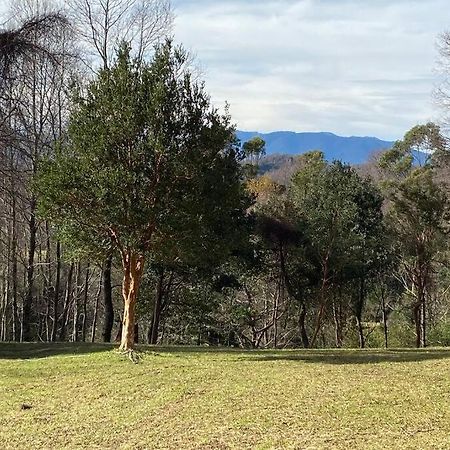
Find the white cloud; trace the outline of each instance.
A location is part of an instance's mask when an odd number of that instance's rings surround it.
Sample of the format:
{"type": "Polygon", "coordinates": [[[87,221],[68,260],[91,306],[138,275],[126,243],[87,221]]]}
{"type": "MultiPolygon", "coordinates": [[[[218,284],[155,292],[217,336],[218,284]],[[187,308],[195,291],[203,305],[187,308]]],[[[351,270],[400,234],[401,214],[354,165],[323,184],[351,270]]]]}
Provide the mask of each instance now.
{"type": "Polygon", "coordinates": [[[365,2],[358,0],[268,0],[264,1],[248,0],[179,0],[175,2],[176,12],[175,37],[196,54],[204,70],[207,87],[217,105],[230,102],[232,114],[239,128],[265,131],[284,129],[299,131],[322,130],[341,134],[377,135],[383,138],[397,138],[413,125],[436,116],[431,103],[436,55],[435,43],[437,35],[450,26],[450,13],[447,0],[373,0],[365,2]]]}

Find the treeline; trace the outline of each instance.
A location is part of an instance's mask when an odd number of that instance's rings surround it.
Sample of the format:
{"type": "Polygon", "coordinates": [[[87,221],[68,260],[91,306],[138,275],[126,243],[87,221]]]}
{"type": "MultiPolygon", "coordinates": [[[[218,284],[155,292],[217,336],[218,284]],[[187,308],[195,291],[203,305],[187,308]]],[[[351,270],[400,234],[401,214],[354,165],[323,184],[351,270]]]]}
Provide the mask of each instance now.
{"type": "Polygon", "coordinates": [[[131,350],[134,341],[156,344],[201,344],[252,347],[405,346],[450,345],[449,200],[448,176],[450,165],[448,142],[434,123],[414,127],[390,149],[363,167],[353,168],[340,162],[325,162],[322,152],[312,152],[296,158],[290,170],[277,180],[257,174],[265,144],[259,137],[243,144],[236,142],[230,117],[213,109],[203,86],[190,71],[190,55],[165,38],[173,20],[168,1],[117,1],[106,3],[94,0],[69,2],[69,9],[52,9],[47,2],[30,0],[14,3],[16,26],[0,34],[1,87],[0,110],[0,340],[33,341],[121,341],[122,350],[131,350]]]}

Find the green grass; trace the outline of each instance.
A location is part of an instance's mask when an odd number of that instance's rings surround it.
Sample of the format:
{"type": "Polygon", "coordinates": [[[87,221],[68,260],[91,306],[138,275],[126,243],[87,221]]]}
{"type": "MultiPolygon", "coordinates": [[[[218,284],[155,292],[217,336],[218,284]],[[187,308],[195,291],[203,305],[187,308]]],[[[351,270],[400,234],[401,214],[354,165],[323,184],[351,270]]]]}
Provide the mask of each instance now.
{"type": "Polygon", "coordinates": [[[45,344],[0,344],[0,449],[30,449],[34,448],[139,449],[157,448],[164,449],[355,449],[450,449],[450,350],[434,349],[421,351],[409,350],[381,351],[334,350],[310,351],[252,351],[185,348],[143,348],[141,363],[135,365],[119,355],[109,345],[45,344]],[[30,405],[31,409],[21,410],[23,403],[30,405]]]}

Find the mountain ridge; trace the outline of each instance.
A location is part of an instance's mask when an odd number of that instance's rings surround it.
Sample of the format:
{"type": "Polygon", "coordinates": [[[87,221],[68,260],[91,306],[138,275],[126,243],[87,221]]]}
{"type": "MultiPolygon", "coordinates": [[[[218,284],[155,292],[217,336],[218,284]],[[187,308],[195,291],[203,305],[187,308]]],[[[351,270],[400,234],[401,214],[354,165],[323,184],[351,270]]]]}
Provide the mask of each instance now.
{"type": "Polygon", "coordinates": [[[276,131],[267,133],[263,133],[255,131],[245,131],[239,130],[235,133],[237,137],[242,143],[254,137],[258,136],[265,140],[266,144],[266,152],[268,155],[277,154],[298,155],[313,150],[320,150],[324,152],[325,158],[330,161],[337,160],[351,164],[362,164],[368,161],[371,155],[375,152],[391,148],[394,142],[382,140],[376,137],[368,136],[340,136],[330,132],[310,132],[276,131]]]}

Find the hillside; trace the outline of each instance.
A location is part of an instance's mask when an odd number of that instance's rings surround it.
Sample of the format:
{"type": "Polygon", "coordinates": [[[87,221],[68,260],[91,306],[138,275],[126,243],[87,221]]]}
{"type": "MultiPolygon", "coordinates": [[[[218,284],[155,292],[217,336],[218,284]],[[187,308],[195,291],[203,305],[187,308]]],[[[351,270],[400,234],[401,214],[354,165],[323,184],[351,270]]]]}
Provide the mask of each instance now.
{"type": "Polygon", "coordinates": [[[389,148],[393,145],[393,142],[381,140],[375,137],[355,137],[357,136],[346,137],[338,136],[332,133],[324,132],[306,132],[298,133],[287,131],[278,131],[270,133],[263,133],[248,131],[237,131],[236,135],[243,143],[254,136],[259,136],[266,141],[266,151],[268,155],[275,154],[285,154],[292,155],[304,153],[311,150],[322,150],[327,160],[331,161],[336,159],[351,164],[361,164],[368,161],[372,153],[389,148]]]}

